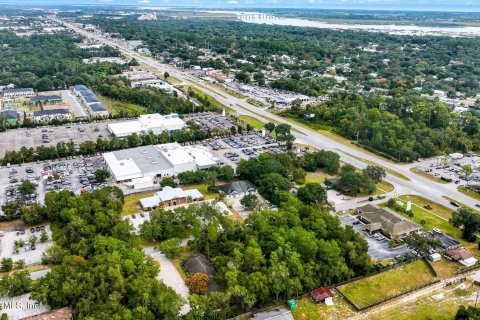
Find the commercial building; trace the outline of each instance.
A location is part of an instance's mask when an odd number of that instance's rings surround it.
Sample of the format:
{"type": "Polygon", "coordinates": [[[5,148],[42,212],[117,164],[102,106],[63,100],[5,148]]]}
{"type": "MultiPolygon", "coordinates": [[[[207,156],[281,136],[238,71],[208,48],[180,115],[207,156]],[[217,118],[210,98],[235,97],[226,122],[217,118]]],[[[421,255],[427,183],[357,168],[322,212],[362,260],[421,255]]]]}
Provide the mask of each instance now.
{"type": "Polygon", "coordinates": [[[175,113],[168,115],[153,114],[141,115],[137,120],[133,121],[114,123],[108,124],[107,129],[114,135],[118,137],[123,137],[128,136],[134,133],[140,134],[145,133],[152,132],[156,134],[160,134],[164,131],[170,132],[183,129],[186,125],[184,121],[175,113]]]}
{"type": "Polygon", "coordinates": [[[366,223],[365,230],[371,233],[376,231],[380,231],[387,236],[391,238],[402,238],[412,233],[420,231],[422,227],[408,219],[405,218],[387,208],[381,208],[368,204],[357,209],[360,220],[366,223]]]}
{"type": "Polygon", "coordinates": [[[170,177],[175,176],[182,172],[205,169],[218,165],[219,159],[206,148],[202,146],[181,146],[177,143],[171,143],[160,145],[144,146],[135,148],[116,151],[103,154],[106,163],[112,175],[117,182],[128,182],[139,178],[148,177],[152,178],[159,177],[170,177]]]}
{"type": "Polygon", "coordinates": [[[35,95],[33,88],[13,88],[9,89],[4,89],[3,94],[4,92],[4,98],[7,99],[26,98],[31,97],[35,95]]]}
{"type": "Polygon", "coordinates": [[[71,114],[69,110],[67,109],[52,109],[50,110],[45,110],[37,111],[33,112],[33,120],[36,122],[47,122],[53,120],[66,120],[71,119],[71,114]]]}
{"type": "Polygon", "coordinates": [[[96,95],[89,89],[83,85],[77,85],[73,87],[73,91],[79,98],[84,106],[86,106],[91,116],[96,117],[106,117],[110,114],[107,109],[100,101],[96,95]]]}
{"type": "Polygon", "coordinates": [[[36,96],[30,97],[30,103],[34,106],[41,106],[48,105],[61,104],[63,101],[61,96],[55,95],[49,95],[47,96],[36,96]]]}
{"type": "Polygon", "coordinates": [[[100,102],[96,103],[93,103],[88,105],[90,114],[95,117],[107,117],[109,116],[109,112],[105,106],[101,103],[100,102]]]}
{"type": "Polygon", "coordinates": [[[204,196],[196,189],[184,190],[180,188],[173,188],[169,186],[165,186],[162,190],[157,192],[154,196],[140,199],[140,202],[143,209],[154,209],[160,207],[164,208],[174,206],[186,204],[190,203],[195,202],[204,196]]]}

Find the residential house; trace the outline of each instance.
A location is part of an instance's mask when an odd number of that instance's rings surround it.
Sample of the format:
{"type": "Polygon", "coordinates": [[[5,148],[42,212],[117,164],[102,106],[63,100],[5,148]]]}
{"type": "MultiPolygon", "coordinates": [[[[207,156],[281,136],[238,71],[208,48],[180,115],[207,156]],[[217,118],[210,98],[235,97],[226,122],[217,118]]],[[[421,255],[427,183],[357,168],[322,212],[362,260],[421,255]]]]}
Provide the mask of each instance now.
{"type": "Polygon", "coordinates": [[[71,114],[69,110],[67,109],[53,109],[49,110],[33,111],[33,118],[35,122],[47,122],[53,120],[66,120],[71,119],[71,114]]]}
{"type": "Polygon", "coordinates": [[[61,104],[63,101],[61,96],[55,95],[50,95],[46,96],[36,96],[30,97],[30,101],[31,105],[36,106],[52,105],[57,104],[61,104]]]}
{"type": "Polygon", "coordinates": [[[7,99],[26,98],[31,97],[35,95],[33,88],[14,88],[10,89],[4,89],[4,98],[7,99]]]}
{"type": "Polygon", "coordinates": [[[325,287],[321,287],[315,289],[309,293],[310,298],[317,304],[323,302],[328,305],[332,305],[333,303],[333,294],[329,288],[325,287]]]}
{"type": "Polygon", "coordinates": [[[477,259],[470,252],[463,248],[459,248],[448,251],[446,254],[451,260],[458,262],[468,267],[475,265],[477,263],[477,259]]]}
{"type": "Polygon", "coordinates": [[[371,233],[376,231],[380,231],[387,236],[391,238],[402,238],[412,233],[420,231],[422,227],[387,208],[380,208],[370,204],[368,204],[357,209],[358,215],[361,220],[366,223],[365,230],[371,233]]]}
{"type": "Polygon", "coordinates": [[[244,180],[243,181],[239,181],[219,186],[218,189],[222,192],[226,194],[227,198],[233,198],[242,197],[249,194],[253,194],[257,193],[258,189],[255,185],[248,181],[244,180]]]}
{"type": "Polygon", "coordinates": [[[196,273],[200,273],[208,275],[209,279],[208,285],[207,292],[219,291],[220,287],[215,281],[216,272],[211,265],[210,260],[204,255],[202,254],[197,256],[187,259],[183,261],[183,265],[190,276],[192,276],[196,273]]]}
{"type": "Polygon", "coordinates": [[[199,200],[204,197],[197,189],[185,190],[178,188],[173,188],[169,186],[165,186],[161,191],[157,192],[154,196],[140,199],[141,206],[145,209],[153,209],[158,207],[162,207],[162,208],[180,205],[191,203],[199,200]]]}

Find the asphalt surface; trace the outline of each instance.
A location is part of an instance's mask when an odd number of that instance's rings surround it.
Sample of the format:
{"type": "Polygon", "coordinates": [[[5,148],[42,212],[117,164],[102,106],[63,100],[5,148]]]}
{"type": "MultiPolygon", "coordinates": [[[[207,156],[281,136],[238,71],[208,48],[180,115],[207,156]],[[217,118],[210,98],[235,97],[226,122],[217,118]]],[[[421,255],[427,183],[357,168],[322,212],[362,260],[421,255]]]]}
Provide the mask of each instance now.
{"type": "Polygon", "coordinates": [[[209,85],[208,83],[169,65],[162,64],[152,58],[144,56],[118,43],[106,38],[101,35],[91,33],[79,28],[72,24],[51,16],[50,19],[88,38],[93,39],[119,49],[125,55],[133,57],[142,63],[163,72],[167,72],[172,76],[179,79],[188,85],[192,86],[210,95],[225,105],[242,115],[248,115],[266,123],[272,119],[281,123],[287,123],[294,129],[293,133],[298,142],[310,145],[320,149],[330,150],[338,153],[343,161],[351,164],[361,169],[368,165],[364,159],[393,170],[409,178],[410,182],[388,173],[385,180],[393,184],[397,195],[404,194],[416,194],[424,196],[436,202],[450,206],[449,201],[441,196],[447,196],[472,207],[478,202],[457,191],[455,187],[439,184],[417,175],[409,170],[409,165],[395,164],[376,157],[362,150],[356,149],[311,130],[290,122],[289,120],[252,105],[246,101],[235,97],[222,90],[209,85]]]}

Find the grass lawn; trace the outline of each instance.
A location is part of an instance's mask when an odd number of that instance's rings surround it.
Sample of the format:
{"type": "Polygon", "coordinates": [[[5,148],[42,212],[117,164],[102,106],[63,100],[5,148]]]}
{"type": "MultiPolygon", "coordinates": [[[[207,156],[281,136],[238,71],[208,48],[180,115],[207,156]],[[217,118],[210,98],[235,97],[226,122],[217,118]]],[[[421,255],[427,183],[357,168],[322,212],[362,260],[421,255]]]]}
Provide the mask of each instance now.
{"type": "Polygon", "coordinates": [[[97,95],[101,101],[107,108],[112,115],[115,115],[120,113],[121,112],[127,113],[130,116],[134,116],[147,113],[147,109],[138,105],[117,101],[109,98],[98,95],[97,95]]]}
{"type": "MultiPolygon", "coordinates": [[[[220,109],[224,109],[230,113],[236,113],[236,111],[224,105],[217,100],[215,98],[196,88],[191,86],[182,86],[182,87],[187,95],[189,90],[190,89],[198,95],[201,96],[206,96],[208,101],[214,106],[215,106],[220,109]]],[[[202,87],[204,86],[199,85],[202,87]]]]}
{"type": "Polygon", "coordinates": [[[464,186],[460,186],[456,189],[460,192],[476,200],[479,200],[480,202],[480,193],[467,188],[464,186]]]}
{"type": "Polygon", "coordinates": [[[414,168],[410,168],[410,171],[418,175],[427,179],[435,182],[445,184],[446,184],[450,183],[439,178],[438,177],[428,173],[416,167],[412,167],[414,168]]]}
{"type": "Polygon", "coordinates": [[[204,184],[193,184],[195,185],[181,186],[181,188],[185,190],[196,189],[203,195],[205,200],[207,200],[217,198],[219,197],[219,193],[217,192],[211,192],[207,190],[207,186],[204,184]]]}
{"type": "Polygon", "coordinates": [[[450,201],[453,201],[457,203],[460,207],[468,209],[478,214],[480,214],[480,211],[472,207],[468,206],[463,203],[459,202],[459,201],[454,199],[447,196],[441,196],[444,198],[450,201]]]}
{"type": "Polygon", "coordinates": [[[130,215],[141,211],[139,200],[146,197],[150,197],[154,195],[156,193],[154,192],[150,192],[148,193],[144,193],[126,196],[122,210],[122,216],[130,215]]]}
{"type": "Polygon", "coordinates": [[[247,102],[257,107],[258,107],[262,108],[266,106],[262,103],[253,99],[249,98],[248,97],[247,102]]]}
{"type": "Polygon", "coordinates": [[[259,120],[247,115],[239,115],[238,117],[240,121],[242,121],[246,124],[248,124],[252,126],[254,128],[260,131],[261,131],[264,126],[264,123],[259,120]]]}
{"type": "Polygon", "coordinates": [[[305,179],[305,182],[308,183],[324,183],[325,180],[337,177],[329,174],[328,174],[321,170],[318,170],[314,172],[307,172],[305,179]]]}
{"type": "Polygon", "coordinates": [[[376,184],[376,190],[374,194],[375,195],[379,195],[383,194],[388,193],[394,190],[394,186],[388,182],[383,180],[380,181],[380,182],[376,184]]]}
{"type": "Polygon", "coordinates": [[[443,278],[448,278],[454,276],[459,270],[462,265],[456,262],[448,260],[443,257],[440,261],[431,263],[433,267],[437,273],[438,277],[443,278]]]}
{"type": "Polygon", "coordinates": [[[435,280],[435,276],[429,268],[426,262],[422,260],[417,260],[407,265],[356,281],[342,286],[338,288],[347,298],[359,307],[363,307],[383,299],[413,288],[420,285],[428,283],[435,280]]]}
{"type": "Polygon", "coordinates": [[[298,308],[291,310],[295,320],[328,320],[347,319],[354,316],[356,312],[354,310],[345,300],[337,295],[335,295],[333,299],[334,299],[334,306],[327,306],[324,304],[315,305],[308,297],[298,300],[298,308]]]}
{"type": "Polygon", "coordinates": [[[452,214],[454,210],[445,206],[432,201],[423,197],[416,195],[405,195],[407,196],[402,196],[399,198],[405,201],[412,201],[412,204],[416,204],[416,205],[426,209],[435,213],[435,214],[440,216],[448,220],[452,217],[452,214]],[[430,209],[426,208],[424,207],[430,207],[430,209]]]}
{"type": "Polygon", "coordinates": [[[373,320],[395,319],[396,320],[428,320],[432,319],[439,320],[450,320],[455,318],[455,314],[461,305],[468,306],[473,306],[475,303],[476,293],[479,289],[479,287],[468,282],[461,285],[455,285],[448,287],[442,289],[408,303],[399,305],[388,309],[384,309],[376,313],[369,314],[368,319],[373,320]]]}
{"type": "Polygon", "coordinates": [[[183,82],[179,79],[172,76],[169,76],[166,81],[171,84],[179,84],[183,82]]]}

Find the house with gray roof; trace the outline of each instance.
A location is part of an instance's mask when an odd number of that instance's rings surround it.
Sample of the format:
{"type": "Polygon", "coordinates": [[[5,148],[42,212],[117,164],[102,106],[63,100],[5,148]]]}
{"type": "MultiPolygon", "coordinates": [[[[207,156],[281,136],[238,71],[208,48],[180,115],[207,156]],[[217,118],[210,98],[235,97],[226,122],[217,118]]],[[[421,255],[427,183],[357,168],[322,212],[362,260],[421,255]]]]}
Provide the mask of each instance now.
{"type": "Polygon", "coordinates": [[[388,208],[382,208],[369,204],[367,204],[357,209],[358,216],[362,221],[366,223],[364,229],[369,232],[372,233],[376,231],[380,231],[387,236],[391,238],[402,238],[412,233],[419,232],[422,228],[421,226],[393,211],[388,208]]]}
{"type": "Polygon", "coordinates": [[[26,98],[31,97],[35,95],[33,88],[12,88],[8,89],[4,89],[3,94],[4,92],[4,98],[7,99],[26,98]]]}
{"type": "Polygon", "coordinates": [[[201,254],[200,255],[187,259],[183,261],[183,265],[189,275],[189,276],[193,276],[195,273],[199,273],[206,274],[209,278],[208,286],[207,291],[208,293],[214,291],[219,291],[220,289],[219,285],[215,281],[216,273],[211,264],[209,259],[205,255],[201,254]]]}
{"type": "Polygon", "coordinates": [[[258,189],[254,184],[246,180],[242,180],[244,181],[238,181],[223,185],[222,185],[218,187],[221,192],[225,193],[227,197],[233,198],[242,197],[249,194],[253,194],[257,193],[258,189]]]}
{"type": "Polygon", "coordinates": [[[33,117],[34,121],[39,122],[47,122],[55,119],[60,120],[64,120],[71,119],[71,114],[69,110],[67,109],[49,109],[51,110],[47,110],[35,111],[33,113],[33,117]]]}

